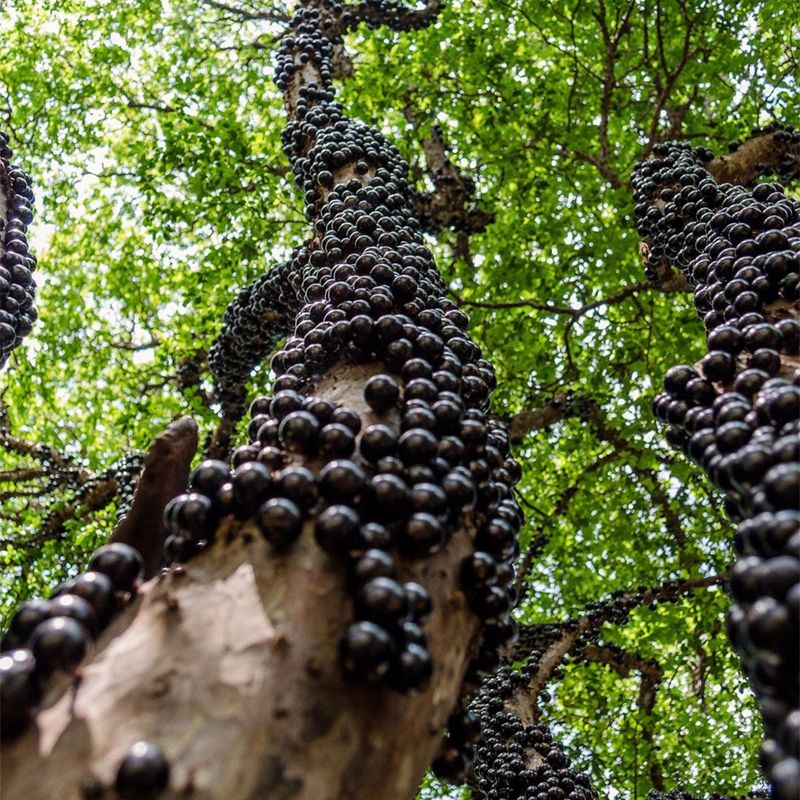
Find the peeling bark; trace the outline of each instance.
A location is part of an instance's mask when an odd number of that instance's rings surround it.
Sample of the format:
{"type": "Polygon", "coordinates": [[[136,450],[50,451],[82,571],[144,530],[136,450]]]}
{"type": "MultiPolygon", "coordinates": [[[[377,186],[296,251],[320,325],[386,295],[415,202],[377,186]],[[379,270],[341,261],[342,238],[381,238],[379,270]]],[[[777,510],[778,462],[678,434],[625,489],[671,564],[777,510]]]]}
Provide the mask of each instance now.
{"type": "MultiPolygon", "coordinates": [[[[415,797],[420,779],[440,744],[441,733],[459,692],[479,623],[457,587],[456,564],[473,549],[467,530],[458,531],[444,551],[428,559],[401,562],[401,578],[423,583],[432,595],[435,609],[426,628],[435,665],[433,680],[425,692],[406,697],[388,688],[347,684],[337,663],[337,643],[352,612],[341,563],[327,556],[314,542],[311,521],[294,550],[277,557],[253,526],[229,520],[219,532],[216,544],[189,564],[159,575],[143,587],[137,600],[99,640],[94,658],[83,667],[79,682],[50,696],[31,730],[3,751],[3,800],[73,800],[115,796],[102,788],[112,783],[117,765],[135,740],[158,739],[174,767],[170,789],[163,798],[280,798],[284,800],[398,800],[415,797]]],[[[359,410],[368,425],[373,420],[360,394],[364,379],[377,370],[360,365],[332,370],[320,383],[319,394],[359,410]]],[[[182,456],[192,427],[183,419],[172,426],[148,455],[152,480],[170,463],[153,457],[175,440],[182,456]]]]}

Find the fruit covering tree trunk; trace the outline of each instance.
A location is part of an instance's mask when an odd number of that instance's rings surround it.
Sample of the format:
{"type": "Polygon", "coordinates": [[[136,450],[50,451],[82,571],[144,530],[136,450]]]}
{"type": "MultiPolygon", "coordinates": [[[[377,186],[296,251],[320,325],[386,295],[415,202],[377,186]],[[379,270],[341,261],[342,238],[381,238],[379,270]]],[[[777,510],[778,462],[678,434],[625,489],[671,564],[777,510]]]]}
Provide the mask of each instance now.
{"type": "Polygon", "coordinates": [[[633,181],[642,250],[650,279],[661,279],[675,266],[685,273],[707,331],[708,352],[698,364],[672,367],[665,376],[665,392],[654,399],[655,416],[670,424],[669,441],[705,470],[712,481],[725,493],[727,510],[739,524],[733,541],[737,559],[729,580],[734,603],[728,630],[759,700],[766,734],[760,762],[773,787],[775,800],[796,800],[800,795],[800,443],[800,323],[798,317],[800,290],[800,205],[776,183],[754,183],[761,174],[776,171],[786,182],[800,173],[800,132],[776,124],[754,134],[735,153],[715,160],[709,150],[679,143],[660,144],[637,168],[633,181]]]}
{"type": "Polygon", "coordinates": [[[209,360],[226,417],[211,445],[221,455],[243,402],[243,382],[281,336],[292,336],[272,360],[275,395],[254,401],[249,442],[234,452],[232,467],[219,460],[205,462],[191,475],[190,492],[172,500],[166,514],[168,569],[139,585],[139,564],[124,541],[137,547],[152,572],[164,533],[152,514],[187,470],[187,444],[196,434],[190,420],[172,425],[150,452],[129,519],[82,577],[59,588],[51,600],[30,604],[13,619],[0,665],[4,684],[3,800],[167,797],[344,800],[413,798],[430,763],[444,779],[462,780],[470,761],[477,730],[463,703],[479,677],[497,666],[497,650],[512,637],[513,561],[521,515],[511,493],[519,468],[508,456],[508,435],[487,413],[494,373],[466,332],[467,318],[448,300],[415,216],[407,164],[376,130],[346,117],[331,90],[332,53],[345,31],[364,21],[406,30],[431,23],[440,3],[415,11],[387,1],[356,4],[303,0],[275,60],[277,83],[284,94],[288,120],[283,143],[306,203],[310,235],[289,261],[257,280],[233,302],[209,360]],[[92,637],[93,651],[79,662],[92,637]]]}
{"type": "Polygon", "coordinates": [[[17,166],[11,163],[13,155],[8,145],[8,137],[0,131],[0,369],[5,364],[11,351],[21,343],[23,337],[29,333],[37,316],[33,303],[35,284],[32,274],[36,264],[34,257],[29,253],[26,236],[27,226],[32,220],[33,195],[28,176],[17,166]]]}

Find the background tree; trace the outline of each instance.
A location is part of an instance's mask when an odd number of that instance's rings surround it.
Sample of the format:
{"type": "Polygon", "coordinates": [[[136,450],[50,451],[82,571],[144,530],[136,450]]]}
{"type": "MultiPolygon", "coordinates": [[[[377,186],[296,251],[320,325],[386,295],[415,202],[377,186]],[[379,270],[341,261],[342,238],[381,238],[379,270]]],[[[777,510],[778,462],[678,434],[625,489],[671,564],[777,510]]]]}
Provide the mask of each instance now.
{"type": "MultiPolygon", "coordinates": [[[[729,563],[730,531],[715,497],[687,463],[653,443],[647,405],[675,353],[701,354],[701,330],[679,285],[655,288],[641,278],[627,179],[633,165],[657,139],[694,136],[719,151],[757,120],[796,115],[791,20],[779,4],[720,6],[645,4],[540,8],[512,5],[454,4],[432,28],[405,39],[383,31],[357,32],[346,42],[354,67],[341,97],[353,116],[378,123],[418,165],[419,185],[433,188],[424,148],[434,120],[461,171],[476,179],[478,198],[495,221],[481,234],[442,229],[435,248],[449,287],[470,307],[475,335],[499,369],[500,385],[494,409],[513,419],[519,459],[531,465],[518,489],[530,517],[522,538],[526,584],[520,621],[532,624],[583,616],[613,591],[679,582],[679,602],[634,609],[625,625],[604,625],[601,642],[655,661],[669,678],[657,680],[651,707],[640,703],[643,674],[570,653],[563,674],[547,674],[538,699],[577,763],[606,785],[639,797],[651,786],[742,792],[757,782],[754,755],[760,733],[720,625],[726,597],[713,587],[729,563]]],[[[189,410],[211,431],[218,409],[206,407],[210,383],[192,384],[191,373],[213,340],[229,298],[298,240],[303,228],[278,148],[281,109],[267,79],[283,13],[257,7],[119,5],[112,11],[83,3],[52,8],[19,3],[6,22],[14,56],[2,66],[16,148],[32,155],[25,164],[42,181],[45,213],[54,226],[43,262],[40,306],[50,321],[11,361],[5,398],[12,435],[77,456],[83,468],[101,473],[127,446],[144,447],[171,416],[189,410]]],[[[108,531],[111,508],[39,547],[26,547],[43,514],[30,500],[9,498],[5,559],[9,606],[71,570],[108,531]]],[[[41,498],[69,502],[71,490],[41,498]]],[[[9,457],[9,468],[29,463],[9,457]]]]}
{"type": "Polygon", "coordinates": [[[736,602],[728,620],[729,631],[760,701],[767,739],[761,749],[761,760],[778,798],[794,798],[800,791],[800,707],[798,692],[800,637],[797,620],[800,597],[800,460],[799,453],[800,391],[796,366],[800,347],[798,285],[800,238],[800,205],[786,196],[781,185],[765,182],[752,186],[758,176],[774,170],[790,181],[800,167],[800,133],[774,125],[765,130],[755,129],[751,138],[732,156],[714,160],[710,151],[677,142],[657,144],[652,157],[638,164],[634,180],[637,218],[649,274],[657,280],[659,272],[673,264],[684,273],[694,290],[694,303],[706,326],[709,353],[696,366],[676,365],[665,374],[665,392],[654,399],[655,415],[672,425],[667,433],[674,446],[706,470],[711,480],[725,492],[727,512],[740,524],[733,539],[737,560],[730,574],[730,589],[736,602]]]}

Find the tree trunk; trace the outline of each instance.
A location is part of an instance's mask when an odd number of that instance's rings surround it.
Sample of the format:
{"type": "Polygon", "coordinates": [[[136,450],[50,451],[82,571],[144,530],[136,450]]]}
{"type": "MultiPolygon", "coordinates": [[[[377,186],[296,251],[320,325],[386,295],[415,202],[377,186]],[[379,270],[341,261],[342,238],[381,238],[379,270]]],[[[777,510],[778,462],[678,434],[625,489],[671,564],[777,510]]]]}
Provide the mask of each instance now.
{"type": "Polygon", "coordinates": [[[649,276],[662,275],[674,265],[685,273],[708,332],[708,353],[698,364],[673,367],[665,377],[665,392],[654,400],[655,415],[670,425],[668,440],[704,468],[713,482],[726,493],[726,508],[739,525],[734,542],[737,558],[729,583],[735,602],[729,621],[729,632],[760,702],[767,739],[761,750],[761,763],[774,788],[775,800],[796,800],[800,793],[798,660],[800,656],[800,464],[798,453],[799,418],[800,288],[800,205],[775,184],[747,187],[769,170],[790,179],[799,173],[800,133],[778,125],[757,132],[731,156],[713,160],[710,151],[675,142],[655,146],[654,157],[639,164],[633,182],[639,228],[649,276]]]}
{"type": "MultiPolygon", "coordinates": [[[[37,727],[3,750],[3,800],[78,800],[99,795],[84,790],[112,785],[117,766],[136,740],[157,741],[173,766],[169,797],[317,800],[362,800],[414,798],[423,774],[440,746],[442,733],[458,695],[478,625],[454,579],[454,566],[473,549],[466,529],[456,533],[445,551],[421,562],[404,564],[401,579],[421,582],[430,590],[435,607],[426,629],[436,669],[432,683],[424,692],[408,698],[385,686],[353,685],[341,675],[336,648],[352,606],[341,565],[315,545],[309,520],[294,550],[276,558],[255,525],[230,522],[219,531],[216,545],[186,565],[151,580],[142,589],[135,604],[111,625],[74,686],[62,687],[61,696],[37,715],[37,727]]],[[[321,380],[319,394],[346,402],[371,419],[360,394],[366,370],[355,366],[321,380]]]]}
{"type": "Polygon", "coordinates": [[[8,145],[8,136],[0,130],[0,369],[5,364],[12,350],[22,342],[22,338],[30,332],[37,315],[33,303],[35,284],[32,274],[37,262],[29,252],[26,234],[33,217],[32,209],[34,200],[29,177],[17,166],[11,163],[13,155],[8,145]]]}
{"type": "MultiPolygon", "coordinates": [[[[157,745],[170,763],[169,785],[159,797],[390,800],[413,798],[464,688],[497,663],[496,649],[512,635],[513,561],[521,516],[510,492],[519,468],[508,456],[508,436],[486,413],[495,375],[465,333],[466,319],[449,299],[420,236],[406,162],[376,131],[346,119],[333,101],[331,56],[345,31],[363,21],[387,23],[404,30],[430,23],[440,5],[438,1],[415,13],[398,6],[349,5],[304,0],[281,46],[276,69],[290,121],[284,141],[314,225],[313,236],[262,290],[240,294],[208,359],[222,400],[234,411],[222,421],[211,447],[223,450],[242,407],[240,385],[276,337],[269,328],[253,339],[253,323],[273,318],[285,325],[286,297],[301,297],[293,337],[274,359],[276,399],[310,402],[302,424],[326,426],[318,397],[357,412],[361,424],[351,464],[364,473],[356,493],[340,501],[326,492],[321,475],[339,456],[294,442],[274,406],[260,399],[251,427],[251,446],[238,449],[234,463],[256,472],[271,469],[263,506],[245,509],[237,470],[230,485],[175,500],[167,520],[175,540],[199,554],[149,580],[96,643],[96,651],[75,677],[51,688],[27,732],[3,746],[3,800],[130,796],[115,777],[120,764],[139,739],[157,745]],[[354,574],[363,556],[349,543],[338,552],[318,543],[320,513],[338,501],[359,513],[361,524],[380,519],[394,539],[382,554],[396,566],[397,580],[423,584],[433,606],[420,646],[407,640],[409,618],[386,622],[394,655],[388,675],[371,675],[372,681],[345,677],[342,638],[354,618],[372,623],[375,608],[354,606],[354,574]],[[274,546],[262,514],[268,497],[293,510],[296,502],[282,488],[280,467],[305,466],[314,474],[321,501],[306,508],[301,532],[291,546],[274,546]],[[388,520],[372,481],[387,470],[404,484],[404,504],[388,520]],[[380,463],[368,456],[363,431],[380,422],[400,437],[380,463]],[[425,656],[425,637],[434,668],[430,680],[418,676],[400,691],[388,686],[408,677],[406,655],[425,656]],[[463,584],[462,562],[480,548],[497,573],[463,584]],[[385,372],[396,382],[395,397],[364,399],[367,380],[385,372]],[[199,539],[184,515],[187,502],[213,509],[214,516],[199,539]],[[415,521],[442,537],[418,550],[415,521]]],[[[155,547],[164,532],[152,515],[176,492],[185,472],[194,429],[184,420],[162,437],[163,464],[151,452],[130,513],[115,536],[143,550],[153,570],[155,547]]],[[[457,780],[468,766],[472,738],[450,730],[439,772],[457,780]]]]}

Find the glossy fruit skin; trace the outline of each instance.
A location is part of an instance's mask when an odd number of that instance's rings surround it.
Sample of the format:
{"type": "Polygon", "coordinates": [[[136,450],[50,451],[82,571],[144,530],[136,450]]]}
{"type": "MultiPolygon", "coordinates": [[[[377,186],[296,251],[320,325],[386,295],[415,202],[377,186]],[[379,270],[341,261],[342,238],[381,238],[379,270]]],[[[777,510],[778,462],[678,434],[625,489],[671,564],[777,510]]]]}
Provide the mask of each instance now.
{"type": "Polygon", "coordinates": [[[382,374],[371,377],[367,381],[364,388],[364,396],[367,402],[373,410],[379,413],[383,412],[396,403],[399,398],[400,390],[396,380],[388,375],[382,374]]]}
{"type": "Polygon", "coordinates": [[[9,740],[19,735],[28,723],[31,711],[41,698],[40,680],[36,662],[30,649],[17,649],[0,654],[0,735],[3,740],[9,740]]]}
{"type": "Polygon", "coordinates": [[[406,618],[408,603],[402,585],[389,577],[377,577],[364,584],[356,595],[354,608],[357,618],[370,621],[387,628],[392,628],[400,624],[406,618]]]}
{"type": "Polygon", "coordinates": [[[71,678],[92,649],[92,636],[100,632],[115,611],[131,600],[141,578],[143,569],[140,555],[126,544],[113,543],[96,550],[90,562],[94,569],[63,582],[55,588],[50,600],[32,600],[22,604],[14,615],[3,639],[3,651],[0,655],[0,681],[3,685],[0,701],[4,736],[16,735],[24,729],[29,719],[31,710],[46,689],[48,679],[57,674],[71,678]]]}
{"type": "Polygon", "coordinates": [[[361,419],[357,412],[348,408],[340,406],[332,413],[331,422],[341,423],[351,429],[354,435],[358,435],[361,429],[361,419]]]}
{"type": "Polygon", "coordinates": [[[418,621],[423,621],[429,617],[433,609],[433,603],[430,595],[423,585],[415,582],[407,582],[403,584],[403,589],[406,596],[410,615],[413,620],[418,621]]]}
{"type": "Polygon", "coordinates": [[[402,533],[400,545],[403,550],[413,556],[429,555],[439,550],[444,543],[444,531],[440,522],[430,514],[418,512],[411,515],[402,533]]]}
{"type": "Polygon", "coordinates": [[[411,428],[401,435],[398,441],[398,452],[401,459],[405,464],[422,464],[431,460],[436,454],[438,444],[436,438],[430,431],[420,428],[411,428]]]}
{"type": "Polygon", "coordinates": [[[360,586],[378,577],[396,578],[396,565],[394,559],[386,552],[379,549],[369,549],[358,556],[351,566],[351,577],[355,584],[360,586]]]}
{"type": "Polygon", "coordinates": [[[89,565],[90,570],[105,574],[111,581],[115,591],[133,592],[141,580],[144,573],[144,567],[142,559],[138,552],[128,545],[120,543],[111,543],[98,549],[93,556],[89,565]]]}
{"type": "Polygon", "coordinates": [[[6,637],[14,643],[13,647],[4,647],[3,649],[13,649],[24,646],[32,632],[39,623],[50,617],[51,604],[48,600],[36,598],[21,604],[12,617],[6,637]]]}
{"type": "Polygon", "coordinates": [[[74,619],[62,616],[49,619],[42,622],[35,628],[29,639],[30,647],[36,662],[38,671],[43,678],[57,672],[72,673],[90,652],[91,638],[89,632],[83,625],[74,619]]]}
{"type": "Polygon", "coordinates": [[[347,675],[371,681],[379,680],[389,672],[395,648],[392,638],[382,627],[370,621],[360,621],[352,624],[347,630],[340,644],[340,659],[347,675]]]}
{"type": "Polygon", "coordinates": [[[191,534],[193,538],[198,539],[203,538],[212,531],[215,520],[213,515],[212,502],[209,497],[199,493],[186,493],[174,499],[175,507],[173,514],[175,527],[191,534]]]}
{"type": "Polygon", "coordinates": [[[407,484],[402,478],[391,474],[375,475],[369,483],[369,499],[373,514],[377,520],[388,520],[397,519],[407,514],[410,507],[410,499],[407,484]]]}
{"type": "Polygon", "coordinates": [[[351,460],[342,459],[328,462],[320,471],[319,480],[320,491],[324,499],[333,503],[346,503],[352,501],[364,490],[366,481],[364,473],[360,466],[351,460]]]}
{"type": "Polygon", "coordinates": [[[388,677],[389,684],[400,691],[404,692],[415,691],[421,691],[430,681],[433,671],[433,663],[427,648],[415,643],[408,643],[397,652],[393,660],[388,677]]]}
{"type": "Polygon", "coordinates": [[[263,503],[257,514],[257,524],[264,538],[277,550],[285,550],[293,544],[301,533],[303,524],[303,516],[299,507],[291,500],[284,498],[273,498],[263,503]]]}
{"type": "Polygon", "coordinates": [[[70,617],[83,625],[90,634],[95,635],[99,632],[99,625],[96,612],[91,604],[85,599],[70,593],[66,593],[51,599],[49,616],[53,618],[62,617],[70,617]]]}
{"type": "Polygon", "coordinates": [[[305,411],[294,411],[286,416],[280,423],[279,434],[281,442],[285,448],[292,452],[310,454],[316,449],[317,438],[320,427],[319,423],[313,415],[305,411]]]}
{"type": "Polygon", "coordinates": [[[497,573],[497,562],[490,554],[481,551],[477,551],[462,560],[459,573],[461,585],[468,593],[477,589],[487,587],[493,584],[497,573]]]}
{"type": "Polygon", "coordinates": [[[348,427],[340,423],[333,423],[325,426],[320,430],[319,445],[319,451],[321,455],[327,458],[349,458],[352,454],[355,447],[355,436],[352,430],[348,427]]]}
{"type": "Polygon", "coordinates": [[[190,487],[193,491],[201,493],[209,497],[213,497],[217,490],[230,479],[230,468],[225,462],[218,460],[205,460],[191,474],[189,483],[190,487]]]}
{"type": "Polygon", "coordinates": [[[309,510],[315,503],[318,495],[318,488],[315,476],[308,468],[301,466],[291,466],[278,473],[276,480],[277,487],[279,494],[291,500],[300,508],[305,511],[309,510]]]}
{"type": "Polygon", "coordinates": [[[119,766],[116,776],[114,787],[121,800],[154,800],[165,791],[169,784],[170,774],[170,765],[160,748],[151,743],[141,741],[134,744],[119,766]]]}
{"type": "Polygon", "coordinates": [[[383,550],[390,550],[394,541],[394,537],[391,531],[385,526],[376,522],[371,522],[361,526],[353,546],[355,551],[362,552],[368,549],[375,548],[383,550]]]}
{"type": "Polygon", "coordinates": [[[315,526],[315,539],[322,549],[332,555],[341,555],[345,553],[356,543],[360,521],[358,513],[348,505],[334,505],[325,509],[317,518],[315,526]]]}
{"type": "Polygon", "coordinates": [[[382,458],[393,455],[396,449],[397,437],[393,430],[384,424],[375,424],[366,428],[361,436],[359,447],[361,455],[369,462],[376,463],[382,458]]]}
{"type": "Polygon", "coordinates": [[[108,576],[99,572],[89,571],[78,576],[72,583],[69,593],[82,598],[91,604],[96,614],[98,625],[102,627],[109,619],[114,610],[114,604],[113,583],[108,576]]]}
{"type": "Polygon", "coordinates": [[[233,492],[233,500],[239,514],[242,518],[246,518],[254,513],[268,497],[273,484],[271,476],[267,468],[257,461],[249,461],[242,464],[235,469],[232,476],[233,492]]]}

